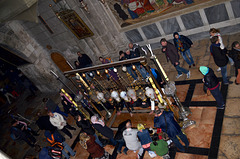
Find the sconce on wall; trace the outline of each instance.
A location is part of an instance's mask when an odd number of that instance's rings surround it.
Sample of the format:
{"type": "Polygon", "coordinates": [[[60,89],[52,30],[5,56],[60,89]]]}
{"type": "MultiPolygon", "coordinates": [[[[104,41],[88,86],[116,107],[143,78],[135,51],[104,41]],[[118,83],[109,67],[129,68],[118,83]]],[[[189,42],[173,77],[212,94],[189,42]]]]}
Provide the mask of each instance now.
{"type": "Polygon", "coordinates": [[[86,11],[88,13],[89,13],[87,5],[83,0],[79,0],[79,1],[81,5],[80,7],[86,11]]]}

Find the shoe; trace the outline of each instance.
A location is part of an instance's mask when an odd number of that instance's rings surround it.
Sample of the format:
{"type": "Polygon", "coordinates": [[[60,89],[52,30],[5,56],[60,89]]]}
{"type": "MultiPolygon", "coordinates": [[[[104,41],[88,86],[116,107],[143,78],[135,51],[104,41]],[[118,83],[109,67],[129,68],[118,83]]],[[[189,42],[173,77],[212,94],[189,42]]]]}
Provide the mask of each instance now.
{"type": "Polygon", "coordinates": [[[221,106],[223,107],[217,107],[217,109],[225,109],[225,105],[225,104],[221,106]]]}
{"type": "Polygon", "coordinates": [[[191,65],[189,65],[189,68],[191,68],[191,65]]]}
{"type": "Polygon", "coordinates": [[[127,151],[123,151],[124,154],[127,155],[127,151]]]}
{"type": "Polygon", "coordinates": [[[187,79],[191,78],[190,77],[190,70],[187,74],[187,79]]]}
{"type": "Polygon", "coordinates": [[[182,75],[183,74],[178,74],[176,77],[176,79],[180,78],[182,75]]]}
{"type": "Polygon", "coordinates": [[[217,70],[217,72],[221,71],[221,70],[220,66],[217,70]]]}
{"type": "Polygon", "coordinates": [[[121,154],[121,151],[117,150],[117,153],[120,154],[121,154]]]}
{"type": "Polygon", "coordinates": [[[195,64],[192,65],[195,67],[195,64]]]}
{"type": "Polygon", "coordinates": [[[231,81],[226,82],[228,83],[224,83],[222,84],[226,85],[234,83],[231,81]]]}
{"type": "Polygon", "coordinates": [[[155,153],[156,152],[150,151],[148,151],[150,157],[153,158],[157,156],[155,153]]]}

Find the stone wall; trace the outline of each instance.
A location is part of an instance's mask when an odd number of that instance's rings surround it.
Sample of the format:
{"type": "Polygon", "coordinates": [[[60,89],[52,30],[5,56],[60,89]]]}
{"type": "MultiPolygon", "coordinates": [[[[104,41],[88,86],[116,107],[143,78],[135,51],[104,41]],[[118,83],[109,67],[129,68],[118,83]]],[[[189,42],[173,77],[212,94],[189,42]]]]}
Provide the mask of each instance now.
{"type": "Polygon", "coordinates": [[[137,26],[132,26],[128,28],[124,28],[123,34],[125,34],[128,40],[134,43],[139,43],[140,45],[144,45],[150,43],[153,49],[161,48],[159,42],[161,38],[165,38],[169,40],[173,39],[173,32],[179,32],[184,35],[189,36],[193,41],[202,39],[209,38],[209,32],[210,28],[219,28],[222,35],[227,34],[239,32],[240,24],[240,0],[221,0],[215,1],[214,0],[202,5],[204,7],[198,6],[192,7],[167,15],[158,18],[137,26]]]}
{"type": "Polygon", "coordinates": [[[8,22],[5,26],[1,28],[0,37],[0,43],[1,45],[5,45],[18,56],[24,59],[30,63],[32,64],[23,65],[19,67],[18,68],[37,86],[40,91],[45,92],[51,92],[59,90],[61,88],[61,84],[58,83],[60,82],[48,82],[56,80],[54,76],[50,74],[50,70],[52,70],[56,72],[62,79],[66,79],[65,78],[60,71],[55,65],[52,61],[48,52],[31,37],[25,30],[22,26],[20,21],[11,21],[13,22],[8,22]]]}

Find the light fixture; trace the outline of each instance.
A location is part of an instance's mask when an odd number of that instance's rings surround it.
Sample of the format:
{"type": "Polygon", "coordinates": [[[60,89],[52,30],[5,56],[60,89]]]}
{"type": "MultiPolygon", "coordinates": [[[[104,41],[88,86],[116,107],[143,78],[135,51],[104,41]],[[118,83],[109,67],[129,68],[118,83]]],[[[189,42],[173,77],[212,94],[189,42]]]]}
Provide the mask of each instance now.
{"type": "Polygon", "coordinates": [[[87,5],[83,0],[79,0],[79,1],[81,5],[80,7],[86,11],[88,13],[89,13],[87,5]]]}

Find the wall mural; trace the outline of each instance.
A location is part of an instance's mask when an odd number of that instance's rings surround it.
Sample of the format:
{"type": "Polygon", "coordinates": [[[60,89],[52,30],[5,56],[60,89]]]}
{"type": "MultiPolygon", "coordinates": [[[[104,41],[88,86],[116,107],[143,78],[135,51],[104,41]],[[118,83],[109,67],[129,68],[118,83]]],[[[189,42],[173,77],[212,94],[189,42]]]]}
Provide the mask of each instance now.
{"type": "Polygon", "coordinates": [[[78,15],[75,11],[71,10],[63,10],[65,11],[58,12],[57,11],[56,16],[67,26],[78,39],[82,39],[88,37],[93,36],[93,33],[80,17],[78,15]]]}
{"type": "Polygon", "coordinates": [[[108,0],[107,2],[112,12],[116,18],[122,28],[145,20],[169,13],[182,9],[195,5],[196,5],[212,0],[108,0]]]}

